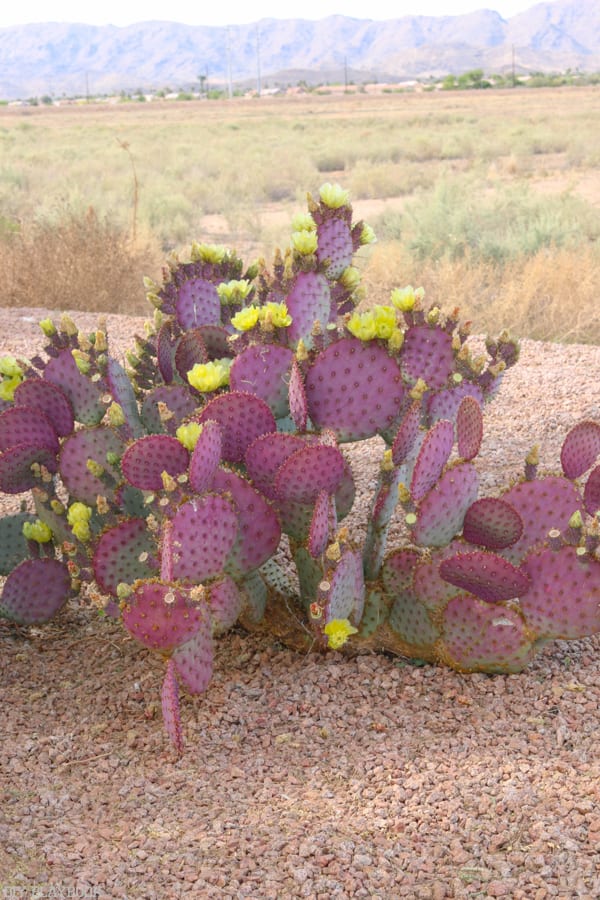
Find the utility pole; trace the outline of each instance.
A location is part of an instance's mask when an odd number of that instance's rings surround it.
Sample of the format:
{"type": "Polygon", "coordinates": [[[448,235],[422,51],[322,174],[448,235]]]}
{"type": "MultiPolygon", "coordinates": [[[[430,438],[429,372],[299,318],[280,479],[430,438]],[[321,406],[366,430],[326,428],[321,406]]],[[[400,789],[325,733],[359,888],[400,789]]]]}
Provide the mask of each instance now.
{"type": "Polygon", "coordinates": [[[233,96],[232,77],[232,69],[231,46],[231,37],[230,26],[227,26],[227,57],[228,79],[228,96],[231,100],[233,96]]]}
{"type": "Polygon", "coordinates": [[[259,98],[261,95],[261,71],[260,48],[260,35],[259,26],[257,23],[256,30],[256,52],[257,74],[257,94],[259,98]]]}

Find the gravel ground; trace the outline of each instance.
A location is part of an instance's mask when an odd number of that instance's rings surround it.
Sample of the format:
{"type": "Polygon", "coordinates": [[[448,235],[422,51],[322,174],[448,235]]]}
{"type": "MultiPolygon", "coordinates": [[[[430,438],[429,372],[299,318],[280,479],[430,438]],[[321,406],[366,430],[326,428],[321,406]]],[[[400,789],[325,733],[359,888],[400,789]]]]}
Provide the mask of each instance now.
{"type": "MultiPolygon", "coordinates": [[[[175,759],[162,731],[159,700],[163,663],[128,638],[114,622],[100,619],[90,610],[70,606],[50,625],[28,630],[0,624],[3,723],[0,759],[0,897],[199,898],[382,898],[507,898],[534,900],[600,897],[600,762],[598,751],[600,684],[600,637],[551,644],[523,674],[507,676],[464,675],[385,656],[303,656],[264,637],[235,630],[220,641],[214,678],[204,697],[181,698],[187,753],[175,759]]],[[[517,474],[532,443],[541,441],[543,467],[555,466],[563,435],[578,418],[600,415],[600,347],[542,345],[525,341],[521,363],[507,374],[500,396],[488,409],[481,467],[486,490],[517,474]]],[[[47,313],[42,310],[0,311],[4,324],[0,352],[31,353],[40,343],[35,323],[47,313]]],[[[371,445],[352,455],[359,482],[369,483],[374,450],[371,445]]],[[[109,334],[129,346],[134,322],[109,316],[109,334]]],[[[96,318],[73,314],[81,325],[94,325],[96,318]]]]}

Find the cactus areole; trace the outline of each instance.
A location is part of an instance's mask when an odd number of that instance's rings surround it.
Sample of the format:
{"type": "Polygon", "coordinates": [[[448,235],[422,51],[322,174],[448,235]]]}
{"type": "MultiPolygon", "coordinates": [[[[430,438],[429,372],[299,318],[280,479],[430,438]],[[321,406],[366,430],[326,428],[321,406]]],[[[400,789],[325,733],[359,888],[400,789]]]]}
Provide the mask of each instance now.
{"type": "Polygon", "coordinates": [[[263,261],[246,268],[236,254],[220,246],[192,244],[189,260],[171,259],[161,284],[147,283],[154,316],[121,365],[113,356],[103,328],[84,336],[69,317],[41,322],[45,346],[32,362],[0,356],[0,491],[25,495],[21,513],[0,518],[0,616],[23,627],[46,622],[84,590],[141,644],[166,660],[162,700],[166,732],[178,753],[184,745],[178,691],[203,692],[210,683],[216,639],[236,623],[268,632],[294,646],[346,653],[383,649],[467,672],[510,673],[521,671],[549,639],[573,640],[600,631],[600,423],[579,422],[565,438],[559,471],[541,475],[531,454],[525,462],[523,478],[495,497],[480,497],[477,466],[483,427],[482,406],[495,395],[506,368],[517,362],[519,346],[505,334],[487,342],[487,359],[471,358],[466,326],[425,302],[422,289],[397,288],[386,305],[366,306],[354,255],[375,238],[369,226],[353,220],[347,192],[329,183],[312,196],[285,252],[277,251],[271,270],[263,261]],[[354,475],[344,446],[377,436],[383,449],[365,533],[360,541],[343,523],[355,501],[354,475]],[[389,533],[404,535],[390,546],[389,533]]]}

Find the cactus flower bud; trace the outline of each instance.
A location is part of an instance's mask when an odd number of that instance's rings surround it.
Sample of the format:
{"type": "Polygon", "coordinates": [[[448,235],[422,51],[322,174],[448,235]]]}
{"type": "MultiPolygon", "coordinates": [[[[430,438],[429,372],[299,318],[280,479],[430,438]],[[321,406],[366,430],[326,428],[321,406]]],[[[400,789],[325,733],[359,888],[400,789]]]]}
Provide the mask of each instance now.
{"type": "Polygon", "coordinates": [[[125,424],[125,418],[122,407],[116,402],[112,402],[107,410],[108,422],[113,427],[119,427],[125,424]]]}
{"type": "Polygon", "coordinates": [[[316,230],[316,224],[312,216],[308,213],[301,212],[295,215],[292,220],[292,232],[312,231],[316,230]]]}
{"type": "Polygon", "coordinates": [[[42,331],[46,337],[51,337],[56,334],[56,328],[54,324],[50,318],[46,318],[39,322],[39,326],[42,331]]]}
{"type": "Polygon", "coordinates": [[[91,366],[90,362],[89,355],[78,349],[73,349],[71,352],[78,369],[84,375],[89,373],[91,366]]]}
{"type": "Polygon", "coordinates": [[[222,283],[217,286],[217,292],[222,303],[227,304],[241,303],[247,298],[253,287],[248,280],[242,279],[222,283]]]}
{"type": "Polygon", "coordinates": [[[376,242],[377,240],[375,233],[372,227],[364,222],[360,237],[360,243],[362,246],[370,244],[376,242]]]}
{"type": "Polygon", "coordinates": [[[24,522],[22,532],[26,539],[35,541],[40,544],[49,542],[52,538],[52,532],[49,526],[45,523],[38,519],[34,522],[24,522]]]}
{"type": "Polygon", "coordinates": [[[91,534],[89,524],[92,513],[92,509],[81,502],[75,502],[69,506],[67,514],[67,520],[74,534],[79,540],[84,541],[89,540],[91,534]]]}
{"type": "Polygon", "coordinates": [[[216,264],[223,262],[228,252],[226,247],[222,245],[196,244],[192,244],[191,255],[192,261],[198,261],[207,263],[216,264]]]}
{"type": "Polygon", "coordinates": [[[351,625],[348,619],[334,619],[326,624],[323,630],[328,638],[328,648],[336,650],[345,644],[351,635],[357,633],[358,629],[351,625]]]}
{"type": "Polygon", "coordinates": [[[344,269],[339,277],[339,281],[342,285],[345,288],[349,291],[354,291],[359,285],[361,276],[359,270],[353,266],[349,266],[345,269],[344,269]]]}
{"type": "Polygon", "coordinates": [[[78,333],[78,329],[73,320],[68,314],[65,313],[61,316],[59,325],[61,330],[69,336],[74,336],[78,333]]]}
{"type": "Polygon", "coordinates": [[[285,303],[267,302],[264,306],[260,307],[259,314],[261,322],[272,326],[275,328],[284,327],[289,327],[292,322],[292,318],[289,314],[285,303]]]}

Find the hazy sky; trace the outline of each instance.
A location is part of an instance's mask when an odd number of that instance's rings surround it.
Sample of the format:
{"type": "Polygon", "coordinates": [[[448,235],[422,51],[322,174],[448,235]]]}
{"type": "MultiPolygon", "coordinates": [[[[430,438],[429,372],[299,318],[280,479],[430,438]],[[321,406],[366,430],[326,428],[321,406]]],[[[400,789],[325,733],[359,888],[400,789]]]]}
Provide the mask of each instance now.
{"type": "Polygon", "coordinates": [[[403,0],[393,3],[388,0],[371,0],[367,3],[362,0],[308,0],[283,6],[276,0],[252,0],[251,4],[238,0],[218,0],[214,3],[203,0],[141,0],[133,2],[118,2],[114,0],[102,0],[96,3],[83,3],[79,0],[20,0],[20,2],[3,2],[0,12],[0,27],[41,22],[73,22],[99,25],[110,24],[122,26],[142,21],[159,20],[174,21],[192,25],[232,25],[252,22],[268,17],[284,19],[291,18],[319,19],[332,14],[340,14],[361,19],[387,19],[416,14],[423,15],[458,15],[484,8],[493,9],[506,19],[535,5],[535,0],[492,0],[480,2],[476,0],[421,0],[417,3],[403,0]]]}

